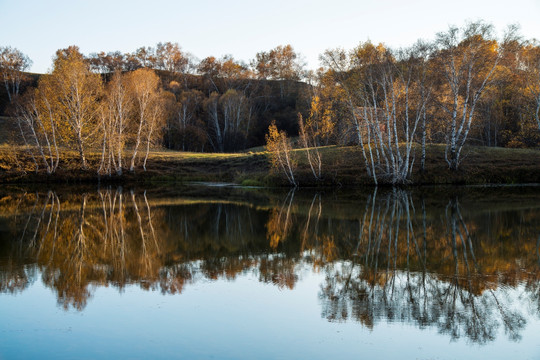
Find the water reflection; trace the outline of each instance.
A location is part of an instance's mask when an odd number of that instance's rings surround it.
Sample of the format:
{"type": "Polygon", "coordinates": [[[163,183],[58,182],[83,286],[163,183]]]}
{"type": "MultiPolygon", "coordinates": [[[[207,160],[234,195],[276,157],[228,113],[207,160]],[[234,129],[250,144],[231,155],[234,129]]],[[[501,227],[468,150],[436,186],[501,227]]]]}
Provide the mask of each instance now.
{"type": "MultiPolygon", "coordinates": [[[[428,225],[424,199],[421,199],[421,217],[416,217],[414,204],[409,194],[401,190],[395,190],[378,200],[376,191],[369,199],[360,224],[358,243],[346,262],[326,265],[326,281],[321,290],[324,316],[333,321],[351,317],[371,328],[380,319],[393,321],[414,322],[420,327],[436,326],[441,333],[449,334],[454,339],[464,336],[481,343],[494,339],[500,324],[511,340],[519,340],[519,334],[526,322],[526,315],[515,308],[515,288],[524,280],[528,287],[538,279],[523,268],[539,270],[533,265],[529,267],[521,261],[532,258],[518,249],[510,256],[497,253],[496,247],[507,244],[490,241],[477,241],[477,255],[469,227],[475,228],[480,225],[476,222],[466,223],[462,216],[458,199],[453,197],[447,204],[441,223],[433,222],[428,225]]],[[[534,302],[540,301],[536,290],[530,293],[534,302]]],[[[528,251],[526,243],[522,250],[528,251]]]]}
{"type": "Polygon", "coordinates": [[[414,323],[421,328],[435,328],[454,339],[465,337],[474,342],[483,343],[493,340],[501,327],[510,340],[518,340],[528,318],[540,314],[540,211],[537,193],[520,195],[502,193],[505,199],[488,201],[482,192],[415,193],[399,189],[375,190],[368,194],[268,193],[253,201],[207,196],[158,196],[144,191],[126,190],[119,187],[67,194],[60,191],[34,192],[11,191],[0,194],[0,292],[19,293],[39,279],[56,293],[59,304],[65,308],[84,309],[97,286],[114,286],[121,290],[128,284],[138,284],[141,288],[179,295],[187,285],[206,279],[233,279],[245,273],[255,274],[261,282],[270,283],[284,289],[294,289],[306,269],[324,274],[319,294],[323,317],[331,321],[355,320],[370,328],[382,321],[414,323]]]}

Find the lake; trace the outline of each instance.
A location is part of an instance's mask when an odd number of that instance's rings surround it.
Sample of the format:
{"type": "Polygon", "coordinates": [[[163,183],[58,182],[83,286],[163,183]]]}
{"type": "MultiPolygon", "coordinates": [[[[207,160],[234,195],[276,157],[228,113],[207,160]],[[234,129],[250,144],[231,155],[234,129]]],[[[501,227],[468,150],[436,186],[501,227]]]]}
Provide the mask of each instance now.
{"type": "Polygon", "coordinates": [[[198,186],[156,187],[0,187],[0,358],[73,358],[298,359],[359,358],[383,359],[540,359],[540,186],[508,187],[429,187],[406,190],[393,188],[315,191],[303,188],[296,191],[198,186]]]}

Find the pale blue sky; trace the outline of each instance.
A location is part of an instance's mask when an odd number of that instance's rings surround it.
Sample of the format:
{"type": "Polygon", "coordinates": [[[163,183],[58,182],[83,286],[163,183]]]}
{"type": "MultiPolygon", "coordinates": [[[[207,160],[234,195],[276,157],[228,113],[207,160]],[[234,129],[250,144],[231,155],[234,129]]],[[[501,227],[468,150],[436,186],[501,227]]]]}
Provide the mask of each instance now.
{"type": "Polygon", "coordinates": [[[540,38],[540,0],[452,0],[443,2],[430,0],[408,0],[352,1],[343,0],[313,1],[277,0],[262,2],[231,0],[196,0],[190,1],[144,0],[117,1],[111,0],[78,1],[72,0],[0,0],[0,16],[2,23],[0,34],[0,46],[10,45],[26,53],[35,62],[31,70],[35,72],[45,72],[51,67],[51,59],[56,50],[77,44],[85,54],[101,51],[114,51],[131,52],[142,46],[154,46],[158,42],[178,42],[184,49],[199,58],[229,54],[240,60],[249,61],[257,52],[289,43],[304,56],[309,68],[319,67],[318,55],[328,48],[340,47],[351,48],[363,41],[383,42],[390,46],[408,46],[420,38],[431,39],[436,32],[445,30],[449,24],[461,25],[467,20],[483,19],[495,25],[501,33],[509,23],[519,23],[525,38],[540,38]]]}

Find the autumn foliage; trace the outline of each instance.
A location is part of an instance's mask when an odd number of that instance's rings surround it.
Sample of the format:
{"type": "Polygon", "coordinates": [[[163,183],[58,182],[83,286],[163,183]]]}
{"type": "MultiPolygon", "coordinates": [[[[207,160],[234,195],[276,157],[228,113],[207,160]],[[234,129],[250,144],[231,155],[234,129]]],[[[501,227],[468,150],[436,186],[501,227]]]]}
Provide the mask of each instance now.
{"type": "Polygon", "coordinates": [[[131,53],[105,52],[83,55],[76,46],[57,50],[50,74],[43,75],[34,89],[25,73],[32,61],[18,50],[7,47],[0,48],[0,69],[10,109],[6,110],[16,131],[13,142],[24,147],[36,170],[44,169],[51,175],[60,165],[61,149],[78,152],[80,169],[96,171],[101,175],[122,175],[124,170],[134,172],[139,165],[145,171],[150,150],[154,148],[202,152],[234,152],[267,144],[273,167],[280,170],[290,184],[297,185],[293,147],[304,148],[310,170],[316,182],[324,179],[324,162],[318,148],[329,145],[359,145],[362,155],[358,160],[375,183],[405,184],[410,182],[413,166],[426,170],[426,145],[446,144],[445,160],[448,169],[457,170],[464,159],[463,146],[470,145],[537,148],[540,143],[540,52],[538,42],[522,40],[513,26],[500,39],[491,25],[478,21],[438,33],[433,41],[419,41],[409,48],[393,49],[382,44],[360,43],[354,50],[328,49],[320,57],[323,66],[315,71],[306,71],[302,57],[289,44],[258,53],[247,63],[229,56],[209,56],[199,61],[176,43],[159,43],[154,47],[142,47],[131,53]],[[100,163],[88,165],[88,151],[101,153],[100,163]],[[288,141],[281,131],[285,131],[293,141],[288,141]]]}

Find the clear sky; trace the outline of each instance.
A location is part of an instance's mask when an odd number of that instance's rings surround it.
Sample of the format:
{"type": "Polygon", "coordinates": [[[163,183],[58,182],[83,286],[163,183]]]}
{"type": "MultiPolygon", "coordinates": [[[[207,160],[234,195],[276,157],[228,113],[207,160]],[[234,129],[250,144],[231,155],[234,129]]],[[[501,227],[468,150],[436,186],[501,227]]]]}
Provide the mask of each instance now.
{"type": "Polygon", "coordinates": [[[352,48],[362,41],[383,42],[390,46],[408,46],[420,38],[431,40],[436,32],[445,30],[450,24],[461,25],[467,20],[482,19],[495,25],[501,33],[509,23],[520,23],[524,37],[540,39],[540,0],[451,0],[447,1],[423,0],[382,0],[376,1],[318,0],[306,1],[286,0],[260,1],[222,0],[143,0],[93,0],[0,0],[0,16],[2,23],[0,34],[0,46],[10,45],[27,54],[34,62],[31,71],[44,73],[51,67],[51,59],[56,50],[71,45],[78,45],[83,53],[111,51],[131,52],[142,46],[154,46],[158,42],[178,42],[182,48],[200,59],[212,55],[218,57],[228,54],[247,62],[258,52],[289,43],[304,56],[309,68],[319,67],[318,57],[325,49],[339,47],[352,48]]]}

